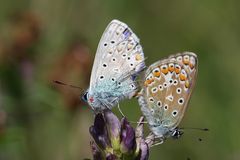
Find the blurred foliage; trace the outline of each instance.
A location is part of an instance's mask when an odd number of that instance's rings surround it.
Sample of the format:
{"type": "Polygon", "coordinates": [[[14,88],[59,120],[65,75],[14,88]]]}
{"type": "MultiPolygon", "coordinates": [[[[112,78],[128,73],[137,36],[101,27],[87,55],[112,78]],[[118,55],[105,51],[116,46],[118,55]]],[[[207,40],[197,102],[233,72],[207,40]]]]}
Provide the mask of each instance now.
{"type": "MultiPolygon", "coordinates": [[[[240,131],[238,123],[240,110],[238,93],[240,77],[239,71],[234,71],[240,67],[240,23],[239,19],[240,11],[240,2],[236,0],[204,0],[200,1],[194,0],[171,1],[163,0],[113,1],[107,0],[103,1],[91,0],[54,0],[50,1],[42,0],[1,1],[0,9],[0,160],[21,160],[34,159],[38,160],[67,159],[75,160],[86,158],[91,158],[88,129],[93,120],[91,109],[79,101],[80,90],[54,85],[52,80],[61,80],[87,89],[93,59],[98,42],[107,24],[113,19],[118,19],[128,24],[139,37],[149,64],[170,54],[187,50],[197,53],[199,60],[199,73],[195,90],[181,126],[188,127],[206,127],[210,129],[209,133],[187,130],[182,138],[178,140],[169,140],[162,145],[152,148],[150,152],[150,159],[192,159],[196,160],[209,159],[228,159],[235,160],[240,159],[240,143],[239,139],[240,131]],[[199,136],[204,141],[198,142],[199,136]]],[[[135,99],[121,103],[121,108],[130,120],[136,121],[141,113],[135,99]]],[[[119,112],[114,108],[115,113],[119,112]]]]}

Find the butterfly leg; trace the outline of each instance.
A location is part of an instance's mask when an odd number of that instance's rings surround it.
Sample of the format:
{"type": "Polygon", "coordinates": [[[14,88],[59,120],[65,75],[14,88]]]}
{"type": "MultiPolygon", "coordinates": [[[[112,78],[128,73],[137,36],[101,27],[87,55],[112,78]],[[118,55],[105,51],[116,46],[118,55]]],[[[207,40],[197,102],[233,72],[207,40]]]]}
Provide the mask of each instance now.
{"type": "Polygon", "coordinates": [[[145,142],[147,143],[149,147],[151,147],[159,145],[163,143],[164,141],[164,139],[162,137],[160,138],[157,137],[151,132],[146,138],[145,142]]]}
{"type": "Polygon", "coordinates": [[[118,104],[118,109],[122,116],[125,117],[125,116],[120,108],[119,102],[118,104]]]}
{"type": "Polygon", "coordinates": [[[161,141],[153,144],[149,147],[153,147],[159,145],[163,143],[163,140],[161,141]]]}

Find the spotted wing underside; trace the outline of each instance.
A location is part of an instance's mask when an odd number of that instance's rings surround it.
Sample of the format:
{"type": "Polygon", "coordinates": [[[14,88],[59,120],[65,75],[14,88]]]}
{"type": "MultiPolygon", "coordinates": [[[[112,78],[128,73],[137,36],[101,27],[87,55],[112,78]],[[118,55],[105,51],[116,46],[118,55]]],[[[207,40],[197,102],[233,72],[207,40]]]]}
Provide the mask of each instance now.
{"type": "Polygon", "coordinates": [[[167,128],[172,129],[178,126],[183,117],[189,101],[194,86],[197,73],[197,56],[193,53],[189,52],[179,53],[180,54],[172,55],[165,59],[158,61],[150,66],[145,73],[144,85],[141,94],[145,105],[141,105],[142,112],[146,117],[150,125],[161,125],[167,128]]]}
{"type": "MultiPolygon", "coordinates": [[[[104,98],[100,96],[103,94],[108,97],[115,97],[119,100],[126,98],[130,98],[137,93],[137,85],[135,81],[135,76],[145,67],[144,60],[144,54],[138,38],[128,26],[124,23],[117,20],[113,20],[107,27],[104,32],[99,43],[92,71],[90,83],[89,92],[94,93],[101,93],[99,98],[104,98]]],[[[113,106],[109,106],[110,108],[113,106]]]]}

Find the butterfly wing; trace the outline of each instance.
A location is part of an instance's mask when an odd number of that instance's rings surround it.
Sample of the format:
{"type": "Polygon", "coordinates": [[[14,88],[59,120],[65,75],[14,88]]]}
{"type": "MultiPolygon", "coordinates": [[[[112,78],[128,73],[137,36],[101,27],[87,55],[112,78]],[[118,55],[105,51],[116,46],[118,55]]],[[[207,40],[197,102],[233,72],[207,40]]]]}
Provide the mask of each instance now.
{"type": "MultiPolygon", "coordinates": [[[[142,112],[146,117],[150,126],[161,126],[164,131],[164,129],[171,130],[177,127],[182,119],[188,104],[194,86],[197,73],[197,56],[193,53],[189,52],[186,52],[174,55],[173,55],[163,60],[156,62],[149,67],[145,73],[145,80],[143,88],[141,92],[141,97],[139,98],[142,112]]],[[[164,132],[163,130],[159,132],[164,132]]]]}
{"type": "MultiPolygon", "coordinates": [[[[95,58],[90,81],[89,93],[97,95],[99,99],[104,99],[106,103],[111,103],[105,98],[109,97],[118,101],[125,98],[130,98],[137,93],[137,89],[135,79],[135,75],[141,71],[142,71],[145,66],[144,61],[144,54],[138,38],[128,26],[124,23],[117,20],[113,20],[107,27],[104,32],[99,43],[95,58]]],[[[109,104],[109,108],[111,108],[113,104],[109,104]]]]}

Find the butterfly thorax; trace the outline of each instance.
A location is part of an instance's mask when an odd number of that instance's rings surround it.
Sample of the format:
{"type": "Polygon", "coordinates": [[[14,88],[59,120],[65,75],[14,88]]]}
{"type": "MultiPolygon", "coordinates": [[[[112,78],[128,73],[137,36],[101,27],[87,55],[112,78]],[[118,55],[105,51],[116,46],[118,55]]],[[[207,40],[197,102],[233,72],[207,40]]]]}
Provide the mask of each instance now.
{"type": "Polygon", "coordinates": [[[87,95],[87,103],[91,106],[94,111],[98,113],[99,112],[103,111],[105,109],[110,109],[119,103],[120,100],[124,98],[125,97],[114,96],[111,92],[111,94],[107,92],[92,92],[94,93],[88,92],[87,95]]]}
{"type": "Polygon", "coordinates": [[[161,125],[151,125],[149,126],[151,130],[157,138],[160,138],[169,137],[170,133],[169,129],[164,127],[161,125]]]}

